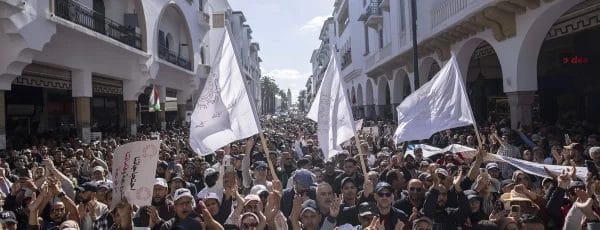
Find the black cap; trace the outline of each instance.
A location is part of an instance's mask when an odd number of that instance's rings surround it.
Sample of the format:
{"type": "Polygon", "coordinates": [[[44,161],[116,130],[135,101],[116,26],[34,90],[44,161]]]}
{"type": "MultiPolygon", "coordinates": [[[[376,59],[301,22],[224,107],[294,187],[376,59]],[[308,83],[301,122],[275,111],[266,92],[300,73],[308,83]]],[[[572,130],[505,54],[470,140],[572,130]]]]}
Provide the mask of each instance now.
{"type": "Polygon", "coordinates": [[[384,189],[389,189],[387,190],[393,191],[393,189],[391,185],[389,183],[385,182],[380,182],[376,185],[375,190],[375,192],[380,192],[384,189]]]}
{"type": "Polygon", "coordinates": [[[82,191],[86,191],[97,192],[98,188],[97,184],[93,182],[86,182],[80,186],[80,190],[82,191]]]}
{"type": "Polygon", "coordinates": [[[378,208],[374,202],[364,202],[360,204],[358,208],[359,212],[359,216],[363,217],[369,215],[378,215],[379,211],[378,208]]]}
{"type": "Polygon", "coordinates": [[[256,161],[254,164],[254,169],[258,169],[260,168],[267,169],[268,167],[267,163],[263,161],[256,161]]]}
{"type": "Polygon", "coordinates": [[[346,183],[354,183],[352,184],[356,185],[355,180],[350,177],[346,177],[341,180],[341,184],[342,188],[346,183]]]}

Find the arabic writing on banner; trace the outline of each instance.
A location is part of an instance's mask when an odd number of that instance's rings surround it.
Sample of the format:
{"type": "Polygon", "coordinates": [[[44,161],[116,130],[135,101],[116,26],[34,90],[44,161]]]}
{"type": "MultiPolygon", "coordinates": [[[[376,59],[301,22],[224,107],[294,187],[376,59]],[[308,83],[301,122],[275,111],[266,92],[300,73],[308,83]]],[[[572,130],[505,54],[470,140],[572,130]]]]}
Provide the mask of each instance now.
{"type": "MultiPolygon", "coordinates": [[[[543,167],[549,168],[548,169],[558,175],[560,175],[562,171],[573,167],[569,166],[564,166],[543,164],[532,162],[504,156],[493,154],[487,154],[491,157],[494,158],[498,161],[504,162],[508,163],[521,170],[529,174],[541,177],[549,177],[543,167]]],[[[576,167],[576,176],[581,179],[585,181],[586,180],[588,171],[586,167],[576,167]]]]}
{"type": "Polygon", "coordinates": [[[114,207],[125,198],[130,204],[141,206],[150,205],[155,181],[154,177],[157,165],[156,163],[159,157],[160,141],[156,140],[150,141],[141,141],[129,143],[118,147],[115,150],[112,168],[114,183],[112,207],[114,207]]]}

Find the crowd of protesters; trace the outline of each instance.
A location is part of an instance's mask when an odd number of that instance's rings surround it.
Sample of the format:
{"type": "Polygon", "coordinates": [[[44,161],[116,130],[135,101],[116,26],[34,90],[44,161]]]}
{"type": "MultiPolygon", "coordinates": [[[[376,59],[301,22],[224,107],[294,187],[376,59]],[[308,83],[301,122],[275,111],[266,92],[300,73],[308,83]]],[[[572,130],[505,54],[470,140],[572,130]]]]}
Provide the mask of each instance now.
{"type": "Polygon", "coordinates": [[[393,138],[394,124],[381,122],[367,122],[365,126],[377,127],[378,132],[360,132],[358,145],[352,139],[341,152],[327,160],[320,150],[314,122],[298,118],[281,117],[261,119],[270,152],[265,153],[259,139],[253,137],[234,143],[206,156],[198,156],[189,148],[187,128],[172,128],[152,134],[145,131],[136,136],[107,135],[101,140],[86,144],[74,138],[66,139],[51,135],[10,143],[3,156],[0,168],[0,209],[1,229],[130,229],[138,227],[149,229],[367,229],[375,230],[384,229],[600,229],[600,189],[597,174],[600,158],[599,127],[586,122],[563,124],[537,124],[512,130],[507,121],[483,124],[480,131],[483,145],[479,147],[473,129],[468,127],[443,131],[420,143],[441,147],[457,144],[479,149],[475,157],[466,157],[462,154],[448,153],[425,157],[419,147],[413,148],[411,153],[406,152],[411,143],[394,144],[393,138]],[[160,160],[157,164],[151,206],[135,207],[124,201],[111,207],[112,193],[111,168],[114,148],[125,143],[153,138],[161,139],[160,160]],[[544,177],[530,175],[504,162],[488,162],[486,154],[497,154],[542,164],[572,166],[560,174],[550,172],[544,177]],[[585,179],[575,176],[575,166],[588,166],[596,164],[585,179]]]}

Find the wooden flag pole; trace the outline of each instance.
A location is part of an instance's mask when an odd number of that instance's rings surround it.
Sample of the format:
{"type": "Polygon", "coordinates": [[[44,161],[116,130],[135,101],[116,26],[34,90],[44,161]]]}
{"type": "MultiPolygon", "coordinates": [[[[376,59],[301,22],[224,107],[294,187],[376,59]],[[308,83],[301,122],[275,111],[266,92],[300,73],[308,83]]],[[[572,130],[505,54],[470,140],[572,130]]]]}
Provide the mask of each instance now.
{"type": "Polygon", "coordinates": [[[483,145],[481,137],[479,133],[478,128],[476,122],[473,122],[473,124],[475,131],[476,136],[478,141],[479,147],[481,149],[483,149],[483,145]]]}
{"type": "Polygon", "coordinates": [[[270,153],[268,148],[267,143],[262,130],[260,130],[259,134],[261,141],[262,147],[263,145],[263,150],[265,153],[265,154],[267,161],[269,167],[273,178],[273,180],[279,179],[274,169],[274,167],[270,157],[270,153]]]}
{"type": "Polygon", "coordinates": [[[359,154],[359,158],[361,165],[363,173],[363,176],[367,176],[366,166],[364,162],[362,146],[360,142],[361,142],[359,136],[360,135],[355,135],[355,138],[356,146],[358,150],[359,154]]]}

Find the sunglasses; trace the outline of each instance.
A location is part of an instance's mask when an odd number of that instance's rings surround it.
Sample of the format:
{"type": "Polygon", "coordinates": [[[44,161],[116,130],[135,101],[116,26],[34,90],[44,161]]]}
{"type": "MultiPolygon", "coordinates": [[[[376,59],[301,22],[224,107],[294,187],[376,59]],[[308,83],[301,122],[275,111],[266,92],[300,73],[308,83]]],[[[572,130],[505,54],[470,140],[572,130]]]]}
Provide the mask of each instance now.
{"type": "Polygon", "coordinates": [[[412,192],[419,192],[423,191],[423,188],[409,188],[409,191],[412,192]]]}
{"type": "Polygon", "coordinates": [[[381,192],[377,193],[379,196],[384,197],[391,197],[392,195],[392,193],[390,192],[381,192]]]}

